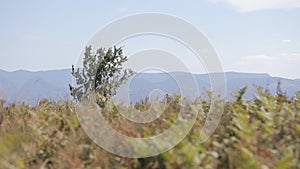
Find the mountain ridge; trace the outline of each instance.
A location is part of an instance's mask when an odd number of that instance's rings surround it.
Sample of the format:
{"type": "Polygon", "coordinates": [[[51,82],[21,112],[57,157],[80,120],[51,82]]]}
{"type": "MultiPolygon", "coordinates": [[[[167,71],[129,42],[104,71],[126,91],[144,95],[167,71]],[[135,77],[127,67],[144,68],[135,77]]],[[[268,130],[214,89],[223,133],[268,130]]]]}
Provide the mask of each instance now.
{"type": "MultiPolygon", "coordinates": [[[[10,72],[0,69],[0,93],[7,103],[18,102],[22,101],[34,105],[39,100],[45,98],[54,100],[63,99],[70,99],[68,84],[72,83],[71,69],[48,70],[44,71],[35,71],[19,70],[10,72]]],[[[300,90],[300,79],[290,79],[279,77],[273,77],[266,73],[250,73],[234,72],[225,72],[226,84],[226,95],[228,99],[232,99],[233,97],[232,93],[248,85],[248,90],[244,96],[246,99],[253,98],[253,95],[257,93],[254,85],[258,85],[267,89],[272,93],[276,93],[278,83],[280,80],[281,90],[287,93],[287,95],[292,96],[295,92],[300,90]]],[[[171,72],[167,73],[137,73],[132,79],[130,85],[124,85],[123,88],[128,88],[133,92],[129,94],[130,98],[135,102],[139,101],[142,98],[147,96],[152,89],[157,88],[169,94],[177,93],[181,90],[175,80],[177,80],[185,82],[187,77],[187,72],[171,72]],[[177,79],[173,80],[175,76],[177,79]]],[[[205,97],[205,90],[210,89],[210,80],[208,74],[193,74],[197,83],[201,97],[205,97]]],[[[189,84],[182,83],[184,84],[180,88],[190,88],[189,84]]],[[[187,95],[192,95],[194,91],[190,91],[187,95]]]]}

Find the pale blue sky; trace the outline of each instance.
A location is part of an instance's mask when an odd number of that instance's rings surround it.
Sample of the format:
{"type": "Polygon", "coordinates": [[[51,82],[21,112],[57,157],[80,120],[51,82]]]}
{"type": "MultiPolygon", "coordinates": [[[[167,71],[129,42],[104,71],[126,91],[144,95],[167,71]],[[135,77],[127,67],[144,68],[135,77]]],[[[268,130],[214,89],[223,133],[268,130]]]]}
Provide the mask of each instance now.
{"type": "Polygon", "coordinates": [[[60,1],[56,0],[48,1],[35,1],[31,0],[25,1],[6,1],[0,0],[0,7],[0,69],[11,71],[20,69],[31,70],[42,70],[70,68],[71,64],[75,64],[86,42],[95,32],[114,20],[133,14],[147,12],[157,12],[177,16],[191,23],[205,34],[216,49],[225,71],[255,72],[266,73],[276,76],[291,78],[300,78],[299,66],[300,62],[300,1],[296,0],[205,0],[181,1],[177,0],[151,1],[97,1],[60,1]]]}

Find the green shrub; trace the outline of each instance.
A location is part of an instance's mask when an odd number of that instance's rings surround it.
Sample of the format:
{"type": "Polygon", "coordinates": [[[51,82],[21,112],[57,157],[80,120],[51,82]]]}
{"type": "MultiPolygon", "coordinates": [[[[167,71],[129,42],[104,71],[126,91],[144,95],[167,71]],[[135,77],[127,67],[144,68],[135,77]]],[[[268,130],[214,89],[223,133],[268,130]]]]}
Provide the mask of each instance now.
{"type": "MultiPolygon", "coordinates": [[[[97,146],[89,139],[80,126],[76,116],[74,104],[67,102],[51,102],[47,101],[36,107],[31,107],[25,104],[12,104],[8,106],[0,105],[0,112],[2,119],[0,126],[0,168],[121,168],[164,168],[168,169],[185,168],[191,169],[206,168],[226,168],[230,169],[241,168],[249,169],[262,168],[300,168],[300,102],[296,99],[287,97],[283,94],[272,95],[258,87],[258,95],[249,101],[242,98],[245,88],[235,93],[237,99],[226,103],[222,119],[214,134],[205,143],[199,144],[199,135],[205,121],[210,102],[206,100],[200,100],[201,108],[196,123],[189,134],[185,137],[183,141],[172,149],[155,157],[140,159],[135,159],[120,157],[109,153],[97,146]]],[[[161,117],[149,124],[135,124],[125,119],[114,109],[112,113],[103,108],[103,115],[115,129],[130,136],[145,137],[159,133],[170,127],[176,118],[180,109],[179,102],[180,96],[166,96],[167,106],[161,117]]],[[[145,109],[148,105],[147,101],[143,101],[135,106],[141,110],[145,109]]],[[[129,108],[122,105],[117,105],[118,108],[129,108]]]]}

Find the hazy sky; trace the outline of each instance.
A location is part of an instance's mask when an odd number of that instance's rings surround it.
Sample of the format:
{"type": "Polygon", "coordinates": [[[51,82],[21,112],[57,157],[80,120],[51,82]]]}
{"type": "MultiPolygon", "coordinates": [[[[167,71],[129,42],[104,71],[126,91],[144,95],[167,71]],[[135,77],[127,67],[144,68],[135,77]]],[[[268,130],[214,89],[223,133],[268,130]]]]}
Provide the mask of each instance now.
{"type": "Polygon", "coordinates": [[[133,14],[147,12],[157,12],[177,16],[191,23],[204,33],[216,49],[225,71],[253,72],[266,73],[276,76],[291,78],[300,78],[300,0],[205,0],[181,1],[177,0],[129,1],[125,0],[119,1],[101,1],[97,0],[91,1],[61,1],[56,0],[48,1],[35,1],[31,0],[23,1],[8,1],[0,0],[0,69],[11,71],[20,69],[31,70],[43,70],[69,68],[74,64],[89,38],[97,31],[114,20],[133,14]]]}

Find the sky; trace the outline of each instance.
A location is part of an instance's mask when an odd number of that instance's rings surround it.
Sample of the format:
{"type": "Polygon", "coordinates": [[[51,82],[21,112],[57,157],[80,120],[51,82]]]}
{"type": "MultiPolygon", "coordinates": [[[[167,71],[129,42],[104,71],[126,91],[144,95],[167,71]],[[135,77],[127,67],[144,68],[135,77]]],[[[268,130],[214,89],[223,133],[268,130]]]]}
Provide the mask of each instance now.
{"type": "MultiPolygon", "coordinates": [[[[300,0],[190,0],[184,1],[174,0],[132,1],[126,0],[118,1],[114,0],[108,1],[85,1],[81,0],[75,1],[68,0],[62,1],[54,0],[50,1],[40,0],[17,1],[13,0],[9,1],[0,0],[0,70],[13,71],[20,69],[34,71],[70,68],[72,64],[76,64],[81,53],[89,39],[96,32],[111,22],[133,14],[152,12],[167,14],[181,18],[190,23],[206,35],[218,54],[224,71],[229,71],[259,73],[268,73],[273,76],[289,78],[300,78],[299,66],[300,62],[300,0]]],[[[203,71],[201,66],[197,67],[189,57],[180,56],[196,73],[203,71]]],[[[128,51],[133,49],[132,45],[136,44],[135,49],[142,40],[127,41],[128,51]]],[[[185,54],[184,49],[180,52],[178,47],[178,54],[185,54]]],[[[164,42],[155,44],[162,47],[164,42]]],[[[125,45],[124,52],[127,50],[125,45]]]]}

